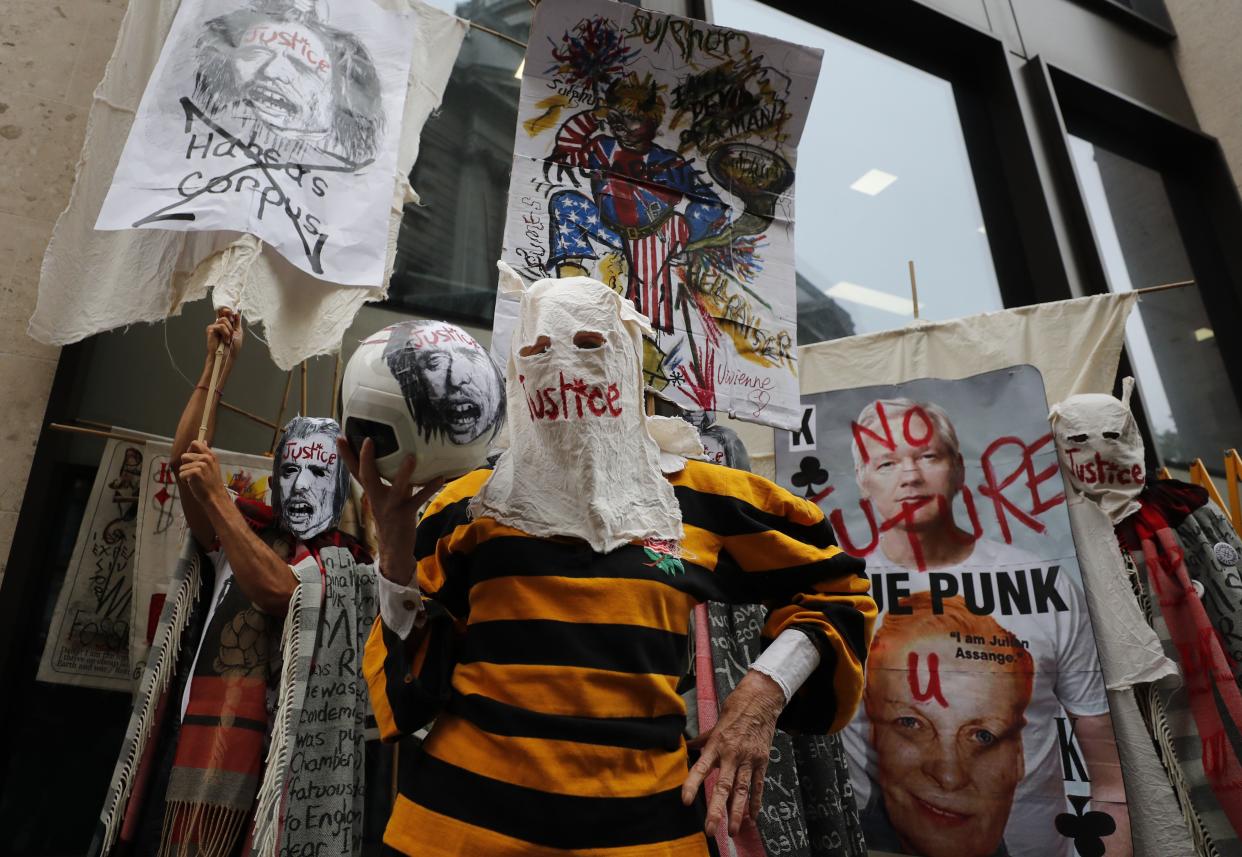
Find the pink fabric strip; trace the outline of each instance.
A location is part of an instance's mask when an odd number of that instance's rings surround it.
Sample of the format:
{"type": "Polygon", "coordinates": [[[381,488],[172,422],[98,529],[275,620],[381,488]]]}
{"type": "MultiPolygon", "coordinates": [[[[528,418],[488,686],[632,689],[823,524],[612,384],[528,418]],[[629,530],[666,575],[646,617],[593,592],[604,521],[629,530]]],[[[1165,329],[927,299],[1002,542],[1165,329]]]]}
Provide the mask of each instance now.
{"type": "MultiPolygon", "coordinates": [[[[695,679],[699,734],[705,734],[716,725],[718,718],[718,702],[714,680],[714,669],[711,656],[710,620],[706,603],[700,603],[694,607],[695,639],[695,679]]],[[[738,835],[732,839],[731,847],[726,823],[719,824],[715,838],[722,857],[767,857],[753,819],[747,814],[743,818],[738,835]]],[[[704,795],[711,796],[719,776],[718,769],[713,769],[704,782],[704,795]]]]}

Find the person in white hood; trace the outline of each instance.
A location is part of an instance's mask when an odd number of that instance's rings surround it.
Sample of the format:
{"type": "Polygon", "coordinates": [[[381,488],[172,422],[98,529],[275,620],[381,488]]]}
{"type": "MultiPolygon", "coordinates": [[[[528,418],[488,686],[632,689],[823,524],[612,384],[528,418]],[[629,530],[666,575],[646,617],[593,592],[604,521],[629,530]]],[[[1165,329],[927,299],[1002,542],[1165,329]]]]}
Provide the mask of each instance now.
{"type": "Polygon", "coordinates": [[[642,335],[651,328],[633,306],[596,280],[539,280],[524,293],[507,373],[508,446],[494,466],[452,481],[432,502],[415,530],[413,517],[428,491],[410,486],[411,458],[389,485],[380,480],[369,441],[357,452],[342,444],[342,455],[367,492],[377,523],[384,597],[365,654],[364,669],[381,735],[391,741],[436,721],[420,753],[402,754],[398,796],[384,843],[399,853],[432,857],[487,854],[558,855],[617,853],[632,857],[707,857],[707,839],[721,824],[736,834],[746,813],[756,814],[774,728],[821,733],[842,729],[858,704],[876,608],[859,561],[841,552],[820,509],[759,476],[691,459],[702,452],[692,425],[645,415],[641,374],[642,335]],[[683,735],[686,709],[675,687],[687,670],[687,620],[694,604],[706,600],[768,605],[763,654],[723,705],[717,726],[697,741],[702,753],[691,768],[683,735]],[[705,804],[695,798],[706,778],[705,804]]]}

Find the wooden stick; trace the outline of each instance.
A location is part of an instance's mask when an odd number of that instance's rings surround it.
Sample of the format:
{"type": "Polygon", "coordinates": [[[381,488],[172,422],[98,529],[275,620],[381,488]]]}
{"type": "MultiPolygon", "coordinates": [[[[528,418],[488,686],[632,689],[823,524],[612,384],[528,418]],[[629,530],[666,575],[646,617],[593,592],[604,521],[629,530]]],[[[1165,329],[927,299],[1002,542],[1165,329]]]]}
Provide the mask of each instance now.
{"type": "Polygon", "coordinates": [[[649,392],[645,394],[645,407],[646,415],[650,417],[655,415],[655,403],[656,397],[654,393],[649,392]]]}
{"type": "Polygon", "coordinates": [[[281,402],[274,425],[274,433],[271,445],[268,454],[273,456],[281,433],[281,424],[291,390],[293,378],[293,373],[291,369],[287,374],[287,378],[281,402]]]}
{"type": "Polygon", "coordinates": [[[472,21],[467,21],[468,25],[473,29],[475,29],[525,49],[527,48],[527,44],[513,37],[472,21]]]}
{"type": "Polygon", "coordinates": [[[204,404],[202,418],[196,439],[201,442],[205,440],[209,421],[216,407],[216,397],[220,374],[224,359],[225,344],[222,339],[218,344],[214,354],[212,371],[207,393],[207,398],[204,404]]]}
{"type": "Polygon", "coordinates": [[[272,429],[279,428],[276,424],[268,420],[250,412],[231,404],[224,400],[220,400],[217,405],[224,409],[237,414],[250,420],[272,429]]]}
{"type": "Polygon", "coordinates": [[[908,260],[908,269],[912,299],[913,315],[914,319],[920,319],[919,302],[918,297],[915,264],[913,260],[908,260]]]}
{"type": "Polygon", "coordinates": [[[1221,496],[1204,464],[1201,459],[1195,458],[1190,467],[1190,480],[1192,484],[1198,485],[1207,491],[1210,499],[1215,502],[1227,518],[1230,512],[1229,507],[1221,496]]]}
{"type": "Polygon", "coordinates": [[[1226,465],[1227,492],[1229,507],[1229,513],[1236,532],[1242,532],[1242,499],[1240,495],[1239,484],[1242,479],[1242,459],[1237,450],[1232,448],[1225,451],[1226,465]]]}
{"type": "Polygon", "coordinates": [[[153,439],[148,437],[139,437],[116,432],[52,422],[48,424],[48,428],[55,431],[64,432],[144,444],[153,439]]]}
{"type": "Polygon", "coordinates": [[[338,402],[340,398],[339,393],[341,378],[341,354],[339,350],[335,357],[334,368],[330,399],[330,414],[332,419],[336,420],[338,416],[337,411],[338,402]]]}
{"type": "Polygon", "coordinates": [[[1196,280],[1186,280],[1142,288],[1133,291],[1137,294],[1142,295],[1191,286],[1196,284],[1196,280]]]}
{"type": "Polygon", "coordinates": [[[300,407],[300,415],[304,417],[308,415],[308,368],[307,363],[304,359],[301,364],[301,384],[300,407]]]}

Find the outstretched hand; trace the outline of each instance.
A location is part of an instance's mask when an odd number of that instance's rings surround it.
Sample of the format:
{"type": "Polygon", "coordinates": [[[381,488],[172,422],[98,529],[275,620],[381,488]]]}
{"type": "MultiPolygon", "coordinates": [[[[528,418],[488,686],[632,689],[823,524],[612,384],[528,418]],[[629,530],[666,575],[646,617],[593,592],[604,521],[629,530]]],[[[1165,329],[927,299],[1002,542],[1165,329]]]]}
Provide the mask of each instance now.
{"type": "Polygon", "coordinates": [[[416,459],[412,455],[407,457],[389,484],[385,484],[376,465],[374,444],[368,437],[356,455],[345,437],[337,437],[338,450],[350,473],[362,485],[370,504],[378,535],[380,569],[386,578],[405,586],[415,577],[414,545],[418,511],[443,485],[444,480],[439,478],[424,486],[413,486],[410,481],[415,469],[416,459]]]}
{"type": "Polygon", "coordinates": [[[705,830],[709,836],[714,836],[718,826],[727,817],[729,835],[737,835],[747,810],[753,819],[757,817],[762,804],[763,784],[777,720],[785,704],[784,693],[776,682],[766,675],[753,670],[748,672],[724,701],[717,724],[688,745],[693,748],[701,748],[700,757],[690,770],[681,792],[682,803],[690,806],[703,782],[716,767],[720,774],[709,794],[705,830]]]}

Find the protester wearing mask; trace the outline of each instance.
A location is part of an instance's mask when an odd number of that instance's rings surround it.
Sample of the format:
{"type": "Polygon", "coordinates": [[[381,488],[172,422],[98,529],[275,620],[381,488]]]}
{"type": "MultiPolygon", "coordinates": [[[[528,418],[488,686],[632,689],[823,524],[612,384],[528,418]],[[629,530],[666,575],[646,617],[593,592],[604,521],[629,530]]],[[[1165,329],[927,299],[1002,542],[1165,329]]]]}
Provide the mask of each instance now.
{"type": "Polygon", "coordinates": [[[194,654],[170,728],[164,730],[156,757],[171,756],[171,767],[156,773],[143,814],[157,817],[152,840],[139,836],[135,852],[228,857],[244,848],[246,853],[356,853],[361,838],[366,700],[358,656],[376,611],[374,568],[363,548],[337,529],[349,482],[335,445],[340,429],[334,420],[296,417],[285,426],[273,456],[272,505],[231,496],[212,448],[214,408],[205,441],[195,440],[206,402],[213,355],[218,344],[227,343],[219,384],[222,389],[243,342],[240,318],[225,309],[207,329],[207,353],[202,382],[195,388],[180,420],[172,450],[182,505],[191,534],[213,566],[203,570],[203,597],[209,601],[198,640],[189,632],[179,645],[194,654]],[[306,816],[310,794],[298,771],[313,771],[317,792],[344,795],[339,822],[329,827],[285,824],[285,819],[306,816]],[[332,706],[318,704],[331,690],[332,706]]]}
{"type": "MultiPolygon", "coordinates": [[[[647,320],[604,284],[586,278],[538,281],[524,294],[507,374],[508,446],[492,470],[478,470],[448,485],[413,526],[424,491],[411,493],[412,458],[387,486],[376,471],[371,441],[356,454],[341,442],[341,453],[368,493],[380,537],[381,617],[368,640],[364,668],[381,734],[389,741],[437,720],[421,752],[401,756],[400,791],[384,839],[396,852],[421,856],[581,854],[616,848],[627,856],[704,857],[709,850],[703,833],[725,823],[735,833],[746,810],[757,812],[775,726],[822,734],[847,724],[861,695],[862,670],[876,609],[859,561],[841,553],[819,508],[754,475],[661,453],[644,410],[640,359],[647,320]],[[690,769],[684,740],[685,707],[675,688],[685,670],[687,621],[693,605],[708,599],[738,603],[765,601],[772,609],[763,633],[767,649],[725,702],[715,729],[698,739],[702,754],[690,769]],[[699,786],[712,769],[720,770],[705,813],[693,807],[699,786]],[[813,642],[814,656],[786,661],[798,640],[813,642]]],[[[676,428],[662,423],[657,433],[676,436],[676,428]]]]}
{"type": "Polygon", "coordinates": [[[1236,853],[1242,824],[1242,755],[1226,737],[1242,728],[1242,699],[1238,653],[1231,643],[1242,613],[1236,557],[1242,546],[1224,514],[1210,502],[1204,488],[1170,479],[1147,479],[1143,439],[1129,404],[1134,382],[1127,377],[1120,400],[1102,393],[1071,396],[1051,408],[1050,419],[1068,489],[1069,508],[1084,569],[1096,592],[1093,607],[1104,675],[1109,681],[1114,717],[1132,737],[1121,746],[1128,773],[1127,789],[1138,854],[1187,853],[1187,833],[1197,853],[1212,851],[1236,853]],[[1155,735],[1178,735],[1177,747],[1164,750],[1163,762],[1178,774],[1162,780],[1141,726],[1128,726],[1137,710],[1118,693],[1147,682],[1156,682],[1144,712],[1155,735]],[[1154,639],[1146,625],[1136,632],[1135,605],[1120,598],[1129,583],[1128,564],[1146,589],[1154,639]],[[1169,658],[1181,668],[1182,687],[1164,680],[1176,671],[1169,658]],[[1169,784],[1177,791],[1178,801],[1170,800],[1169,784]]]}

